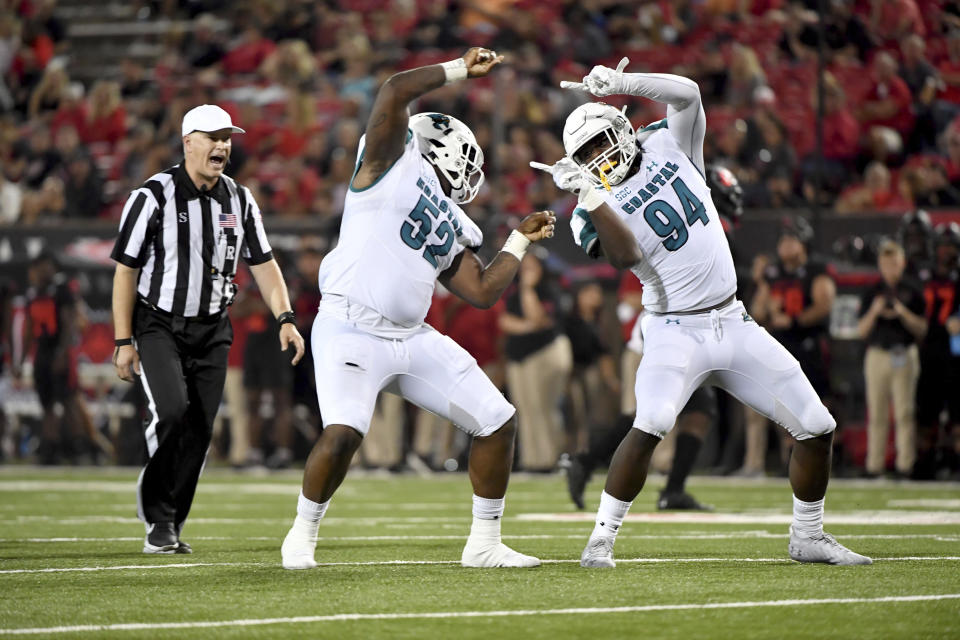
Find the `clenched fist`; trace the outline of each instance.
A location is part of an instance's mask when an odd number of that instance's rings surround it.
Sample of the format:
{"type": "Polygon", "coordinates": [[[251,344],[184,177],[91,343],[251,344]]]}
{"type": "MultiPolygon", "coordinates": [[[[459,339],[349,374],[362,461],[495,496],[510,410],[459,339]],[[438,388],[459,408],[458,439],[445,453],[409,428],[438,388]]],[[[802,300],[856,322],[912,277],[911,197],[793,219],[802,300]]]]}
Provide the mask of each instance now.
{"type": "Polygon", "coordinates": [[[519,224],[517,230],[532,242],[536,242],[545,238],[553,238],[556,219],[554,212],[550,211],[541,211],[526,216],[519,224]]]}

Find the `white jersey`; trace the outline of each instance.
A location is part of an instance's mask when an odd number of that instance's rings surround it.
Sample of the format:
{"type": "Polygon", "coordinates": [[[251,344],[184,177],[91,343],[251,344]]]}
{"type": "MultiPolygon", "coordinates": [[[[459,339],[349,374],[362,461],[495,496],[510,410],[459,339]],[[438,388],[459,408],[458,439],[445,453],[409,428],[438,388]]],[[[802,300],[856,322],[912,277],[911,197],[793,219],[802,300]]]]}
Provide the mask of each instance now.
{"type": "Polygon", "coordinates": [[[708,308],[723,301],[736,292],[736,274],[727,239],[703,176],[667,129],[665,120],[651,126],[658,128],[642,142],[642,155],[633,160],[640,170],[605,193],[607,203],[633,231],[644,257],[632,270],[644,286],[642,301],[645,309],[654,313],[681,312],[708,308]]]}
{"type": "MultiPolygon", "coordinates": [[[[455,258],[464,248],[458,240],[464,233],[463,222],[467,216],[458,205],[444,195],[434,167],[421,155],[417,138],[409,131],[402,156],[373,184],[363,189],[354,189],[352,183],[346,195],[338,245],[323,261],[319,273],[319,286],[324,297],[342,296],[348,303],[362,305],[387,320],[392,330],[415,329],[421,325],[429,308],[438,275],[450,266],[455,258]]],[[[360,139],[358,167],[362,161],[366,136],[360,139]]]]}

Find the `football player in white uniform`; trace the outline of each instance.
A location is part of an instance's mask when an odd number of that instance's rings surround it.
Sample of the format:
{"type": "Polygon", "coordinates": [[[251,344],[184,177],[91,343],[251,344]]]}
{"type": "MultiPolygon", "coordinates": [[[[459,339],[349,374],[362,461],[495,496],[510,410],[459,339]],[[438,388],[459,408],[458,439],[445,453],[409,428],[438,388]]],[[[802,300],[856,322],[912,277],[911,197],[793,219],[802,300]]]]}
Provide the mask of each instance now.
{"type": "Polygon", "coordinates": [[[280,549],[285,569],[307,569],[317,566],[314,557],[319,523],[370,425],[378,392],[390,391],[456,424],[473,437],[468,470],[473,487],[473,524],[460,560],[464,567],[531,567],[540,565],[539,559],[518,553],[501,543],[500,523],[513,455],[516,428],[515,411],[464,349],[423,322],[437,281],[472,305],[490,308],[514,277],[529,243],[554,235],[553,212],[537,212],[524,218],[492,262],[485,267],[473,250],[483,241],[480,231],[459,206],[475,198],[482,181],[483,154],[469,128],[455,118],[439,113],[408,115],[408,104],[424,93],[459,80],[487,75],[503,58],[488,50],[472,47],[462,58],[395,74],[380,88],[359,146],[357,166],[346,196],[338,246],[322,263],[318,279],[323,298],[311,333],[317,391],[324,428],[306,463],[296,518],[280,549]]]}
{"type": "Polygon", "coordinates": [[[580,559],[583,567],[614,567],[613,550],[615,537],[633,501],[645,482],[651,454],[695,389],[703,385],[719,386],[788,430],[797,440],[789,467],[794,509],[788,549],[794,561],[839,564],[870,564],[872,560],[847,549],[822,530],[823,503],[829,477],[832,437],[836,424],[802,372],[796,359],[752,319],[735,296],[736,276],[730,250],[704,178],[703,142],[706,122],[698,87],[692,80],[668,74],[623,73],[625,58],[616,70],[597,65],[580,83],[563,83],[564,88],[584,90],[600,97],[616,94],[639,96],[667,104],[667,118],[636,132],[621,110],[596,101],[576,108],[566,120],[563,135],[566,157],[551,166],[533,164],[551,173],[557,185],[580,195],[571,221],[575,239],[587,252],[601,250],[614,267],[631,269],[644,285],[641,327],[646,351],[636,376],[637,411],[633,427],[613,455],[593,532],[580,559]]]}

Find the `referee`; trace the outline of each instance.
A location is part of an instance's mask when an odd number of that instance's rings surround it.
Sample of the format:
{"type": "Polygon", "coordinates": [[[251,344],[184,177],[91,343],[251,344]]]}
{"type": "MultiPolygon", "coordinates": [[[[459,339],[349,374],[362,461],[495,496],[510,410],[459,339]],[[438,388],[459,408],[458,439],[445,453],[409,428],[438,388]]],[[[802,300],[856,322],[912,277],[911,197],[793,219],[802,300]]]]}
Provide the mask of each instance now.
{"type": "Polygon", "coordinates": [[[111,255],[116,262],[112,303],[116,343],[114,362],[119,378],[131,382],[139,375],[151,414],[144,430],[149,458],[138,480],[138,515],[147,527],[143,553],[192,553],[190,545],[178,539],[188,514],[212,436],[212,423],[222,398],[228,353],[234,335],[226,310],[235,293],[234,279],[239,256],[248,263],[262,295],[279,323],[280,347],[295,346],[294,365],[304,354],[304,342],[296,327],[283,276],[271,252],[258,207],[249,190],[223,174],[231,153],[231,134],[245,132],[232,124],[229,114],[216,105],[203,105],[186,112],[182,124],[184,162],[154,176],[130,195],[123,210],[119,234],[111,255]]]}

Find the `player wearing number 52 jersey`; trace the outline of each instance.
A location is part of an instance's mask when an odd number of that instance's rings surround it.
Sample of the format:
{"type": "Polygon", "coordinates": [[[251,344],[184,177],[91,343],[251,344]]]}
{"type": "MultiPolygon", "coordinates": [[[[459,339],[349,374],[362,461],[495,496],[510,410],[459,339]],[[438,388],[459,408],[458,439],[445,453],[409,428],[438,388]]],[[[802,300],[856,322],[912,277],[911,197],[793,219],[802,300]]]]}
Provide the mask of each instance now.
{"type": "Polygon", "coordinates": [[[736,276],[730,250],[705,181],[703,154],[705,118],[697,85],[688,79],[670,74],[624,74],[625,58],[616,70],[596,66],[582,83],[564,83],[565,88],[581,89],[597,95],[628,94],[667,103],[666,118],[637,132],[621,111],[602,103],[587,103],[568,115],[563,134],[566,157],[551,166],[534,164],[550,172],[559,187],[579,193],[579,202],[570,222],[576,242],[591,254],[603,253],[615,267],[631,269],[644,284],[642,330],[645,352],[637,371],[635,387],[638,408],[633,427],[613,455],[593,532],[581,557],[582,567],[612,567],[614,539],[632,502],[643,486],[653,450],[672,425],[694,390],[703,385],[719,386],[790,431],[797,440],[790,465],[790,479],[794,494],[794,515],[788,552],[796,561],[838,564],[868,564],[872,561],[843,547],[822,529],[823,501],[829,476],[832,435],[836,424],[805,377],[796,359],[752,320],[735,296],[736,276]]]}
{"type": "Polygon", "coordinates": [[[295,521],[280,549],[285,569],[314,568],[318,526],[369,426],[379,391],[392,392],[450,421],[473,437],[468,469],[473,488],[473,524],[461,557],[463,567],[534,567],[540,560],[518,553],[501,543],[500,528],[516,433],[515,411],[462,346],[423,323],[437,282],[476,307],[490,307],[516,275],[522,255],[530,243],[553,235],[554,216],[550,211],[527,215],[489,266],[484,266],[473,250],[481,244],[481,232],[459,206],[474,199],[482,183],[483,154],[468,126],[450,116],[438,113],[407,114],[407,105],[415,98],[446,83],[486,74],[503,59],[489,50],[474,48],[457,60],[395,74],[380,88],[359,148],[357,166],[346,197],[338,247],[322,262],[319,277],[322,299],[312,333],[317,392],[324,429],[307,462],[295,521]]]}

